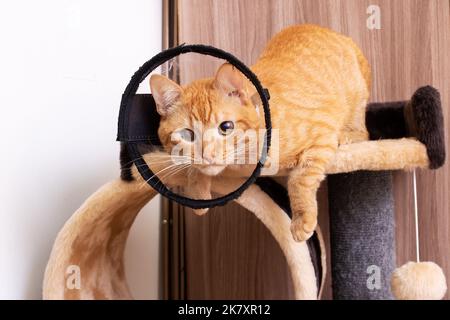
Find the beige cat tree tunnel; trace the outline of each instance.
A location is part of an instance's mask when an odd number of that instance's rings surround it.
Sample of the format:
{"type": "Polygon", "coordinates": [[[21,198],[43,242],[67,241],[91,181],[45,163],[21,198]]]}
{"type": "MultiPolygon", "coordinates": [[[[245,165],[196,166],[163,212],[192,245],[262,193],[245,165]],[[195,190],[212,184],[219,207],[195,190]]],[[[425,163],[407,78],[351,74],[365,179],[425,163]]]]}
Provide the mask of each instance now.
{"type": "MultiPolygon", "coordinates": [[[[124,269],[124,249],[129,231],[138,213],[157,193],[140,178],[138,174],[134,174],[136,178],[132,183],[118,179],[106,184],[86,200],[67,222],[57,236],[46,268],[43,286],[43,299],[131,299],[132,296],[128,287],[124,269]],[[68,267],[76,265],[81,272],[80,289],[68,286],[68,267]]],[[[436,168],[443,164],[443,139],[442,116],[438,92],[429,86],[417,90],[411,101],[368,105],[366,123],[373,140],[340,146],[333,161],[327,170],[328,174],[344,173],[362,170],[378,171],[393,170],[412,170],[416,168],[436,168]]],[[[268,229],[277,241],[285,256],[291,273],[296,299],[319,299],[325,276],[325,253],[319,229],[317,233],[318,247],[313,255],[310,246],[307,242],[294,242],[290,230],[290,219],[283,208],[256,183],[252,185],[235,201],[253,213],[268,229]]],[[[213,191],[219,194],[227,194],[242,183],[242,179],[225,172],[222,177],[215,179],[212,184],[213,191]]],[[[183,175],[174,175],[167,181],[161,178],[167,186],[182,186],[187,184],[183,175]]],[[[156,165],[160,152],[144,155],[154,173],[161,169],[156,165]]]]}

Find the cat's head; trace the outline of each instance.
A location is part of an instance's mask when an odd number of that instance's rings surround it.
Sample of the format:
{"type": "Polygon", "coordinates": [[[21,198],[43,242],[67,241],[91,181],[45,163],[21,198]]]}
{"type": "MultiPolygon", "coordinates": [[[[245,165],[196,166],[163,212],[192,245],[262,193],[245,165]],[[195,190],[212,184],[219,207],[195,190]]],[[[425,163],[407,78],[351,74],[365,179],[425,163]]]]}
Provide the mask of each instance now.
{"type": "MultiPolygon", "coordinates": [[[[257,131],[261,124],[259,115],[252,98],[254,95],[253,88],[248,81],[236,68],[229,64],[223,64],[218,70],[214,78],[194,81],[186,86],[182,87],[166,77],[159,75],[153,75],[150,79],[151,91],[155,101],[157,110],[161,117],[158,134],[165,150],[171,154],[178,155],[178,150],[190,150],[187,155],[192,158],[193,166],[206,175],[217,175],[231,163],[232,153],[243,152],[241,132],[257,131]]],[[[245,138],[245,143],[250,142],[245,138]]],[[[248,151],[248,145],[244,149],[248,151]]]]}

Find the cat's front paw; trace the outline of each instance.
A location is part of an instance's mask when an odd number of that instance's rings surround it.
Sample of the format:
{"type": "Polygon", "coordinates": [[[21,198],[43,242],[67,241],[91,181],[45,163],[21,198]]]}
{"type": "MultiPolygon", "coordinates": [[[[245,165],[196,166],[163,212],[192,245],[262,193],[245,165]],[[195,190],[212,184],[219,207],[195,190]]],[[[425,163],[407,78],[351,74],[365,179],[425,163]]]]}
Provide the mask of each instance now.
{"type": "Polygon", "coordinates": [[[308,240],[313,234],[315,229],[317,225],[317,219],[305,219],[305,217],[301,216],[296,216],[298,217],[293,217],[291,224],[291,232],[293,237],[295,241],[299,242],[308,240]]]}
{"type": "Polygon", "coordinates": [[[201,216],[207,213],[209,209],[210,208],[205,208],[201,209],[193,209],[193,211],[196,215],[201,216]]]}

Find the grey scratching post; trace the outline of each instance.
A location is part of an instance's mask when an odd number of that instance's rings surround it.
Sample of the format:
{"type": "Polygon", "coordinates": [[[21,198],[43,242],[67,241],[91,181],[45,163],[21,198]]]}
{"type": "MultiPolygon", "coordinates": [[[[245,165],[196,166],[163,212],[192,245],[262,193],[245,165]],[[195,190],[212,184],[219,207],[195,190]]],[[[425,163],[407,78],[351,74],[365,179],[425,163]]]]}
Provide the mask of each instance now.
{"type": "Polygon", "coordinates": [[[329,206],[330,222],[332,277],[333,298],[340,300],[368,299],[373,300],[392,299],[390,288],[390,280],[391,274],[395,268],[395,234],[394,203],[392,191],[392,181],[391,172],[358,171],[352,173],[332,175],[328,177],[329,206]]]}
{"type": "MultiPolygon", "coordinates": [[[[390,278],[395,266],[395,225],[393,191],[391,171],[360,171],[351,173],[331,175],[328,179],[330,226],[331,248],[331,266],[333,295],[335,299],[392,299],[390,288],[390,278]]],[[[371,140],[388,139],[396,139],[406,137],[414,137],[426,146],[430,169],[437,169],[444,164],[446,155],[444,133],[444,123],[439,92],[431,86],[425,86],[416,90],[410,100],[368,104],[366,112],[366,124],[371,140]]]]}

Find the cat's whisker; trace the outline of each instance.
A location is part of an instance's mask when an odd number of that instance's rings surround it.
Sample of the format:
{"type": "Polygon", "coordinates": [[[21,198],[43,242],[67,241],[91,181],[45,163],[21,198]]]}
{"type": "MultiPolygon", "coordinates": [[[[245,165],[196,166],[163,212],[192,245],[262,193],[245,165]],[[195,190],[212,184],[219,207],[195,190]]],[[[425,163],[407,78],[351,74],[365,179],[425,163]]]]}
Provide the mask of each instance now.
{"type": "MultiPolygon", "coordinates": [[[[129,165],[134,164],[134,162],[140,159],[147,160],[147,159],[156,158],[173,158],[191,160],[195,160],[194,158],[187,156],[166,155],[165,155],[160,154],[156,155],[151,155],[144,158],[144,156],[141,156],[132,160],[129,161],[121,165],[120,169],[124,169],[128,167],[129,165]]],[[[150,163],[157,163],[152,161],[151,161],[150,163]]],[[[171,159],[167,160],[170,161],[170,160],[171,159]]]]}
{"type": "Polygon", "coordinates": [[[142,183],[141,187],[146,184],[150,180],[158,176],[159,180],[162,181],[162,179],[165,179],[170,176],[173,175],[179,171],[180,171],[191,166],[191,162],[186,162],[184,163],[176,163],[168,166],[160,170],[152,175],[152,176],[142,183]],[[163,174],[163,175],[160,174],[164,173],[163,174]]]}
{"type": "MultiPolygon", "coordinates": [[[[162,164],[165,162],[155,163],[153,162],[151,163],[138,165],[136,166],[137,168],[144,167],[150,167],[155,164],[162,164]]],[[[190,164],[190,162],[180,162],[182,163],[178,162],[180,163],[176,163],[172,165],[179,165],[190,164]]]]}
{"type": "Polygon", "coordinates": [[[159,154],[157,155],[149,155],[144,158],[149,159],[181,159],[192,160],[195,159],[190,156],[180,156],[176,155],[162,154],[164,155],[159,154]]]}
{"type": "MultiPolygon", "coordinates": [[[[174,162],[173,161],[169,159],[170,160],[153,161],[149,161],[144,164],[136,165],[137,168],[142,167],[154,165],[158,164],[162,164],[170,162],[174,162]]],[[[174,164],[180,164],[178,165],[190,163],[188,160],[184,161],[177,160],[174,164]]]]}
{"type": "Polygon", "coordinates": [[[158,155],[154,155],[156,156],[147,157],[147,160],[151,160],[152,158],[156,159],[160,159],[177,160],[175,161],[182,160],[188,160],[193,161],[196,159],[188,156],[181,156],[163,155],[165,156],[158,155]]]}
{"type": "Polygon", "coordinates": [[[172,155],[166,154],[168,155],[155,155],[152,157],[160,157],[175,158],[188,158],[192,159],[192,157],[190,156],[186,156],[172,155]]]}
{"type": "Polygon", "coordinates": [[[178,160],[174,161],[170,159],[169,160],[153,161],[149,161],[146,163],[150,165],[159,164],[168,163],[179,164],[190,163],[190,160],[183,160],[185,161],[178,160]]]}
{"type": "Polygon", "coordinates": [[[120,169],[128,168],[126,167],[129,166],[129,165],[135,163],[133,162],[139,159],[142,159],[142,156],[141,156],[137,158],[136,158],[125,163],[121,165],[120,169]]]}
{"type": "Polygon", "coordinates": [[[156,185],[160,184],[164,184],[163,183],[162,181],[169,178],[170,177],[176,174],[177,174],[186,168],[188,168],[191,166],[189,165],[180,165],[182,166],[171,168],[171,170],[167,172],[165,172],[160,178],[159,176],[159,180],[156,184],[156,185]]]}
{"type": "Polygon", "coordinates": [[[172,164],[162,169],[155,173],[149,178],[142,183],[140,187],[141,187],[146,184],[150,180],[162,173],[175,167],[180,166],[179,164],[172,164]]]}
{"type": "Polygon", "coordinates": [[[163,179],[167,179],[179,173],[185,169],[190,167],[192,165],[188,164],[187,165],[183,165],[177,168],[172,168],[174,169],[169,172],[165,173],[165,175],[160,178],[160,182],[161,184],[163,179]]]}

